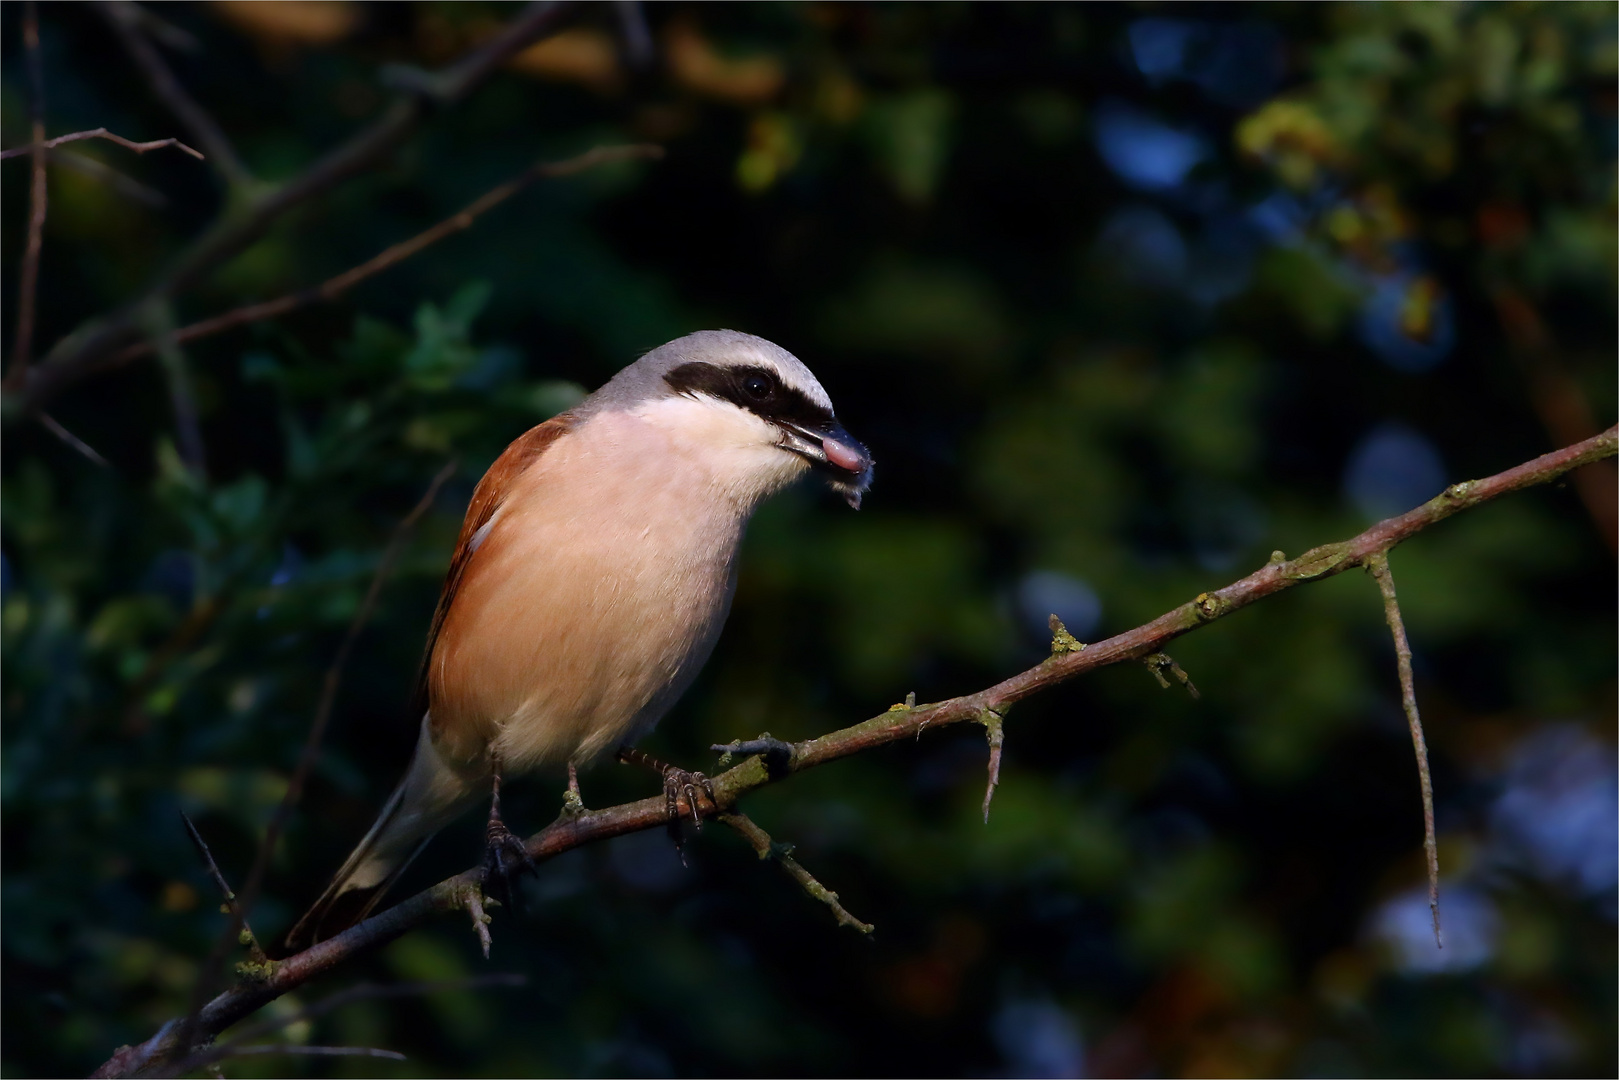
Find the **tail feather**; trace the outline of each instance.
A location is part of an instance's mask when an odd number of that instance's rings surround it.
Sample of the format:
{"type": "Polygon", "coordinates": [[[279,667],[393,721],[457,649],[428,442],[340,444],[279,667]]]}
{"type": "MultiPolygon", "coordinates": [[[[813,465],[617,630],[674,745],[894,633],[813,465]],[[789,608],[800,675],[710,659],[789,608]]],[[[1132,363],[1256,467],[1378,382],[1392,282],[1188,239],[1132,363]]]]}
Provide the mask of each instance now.
{"type": "Polygon", "coordinates": [[[453,768],[433,746],[425,716],[417,748],[407,772],[384,806],[374,824],[338,870],[322,894],[286,935],[285,947],[295,952],[332,936],[363,920],[370,914],[433,836],[478,796],[480,788],[466,771],[453,768]]]}

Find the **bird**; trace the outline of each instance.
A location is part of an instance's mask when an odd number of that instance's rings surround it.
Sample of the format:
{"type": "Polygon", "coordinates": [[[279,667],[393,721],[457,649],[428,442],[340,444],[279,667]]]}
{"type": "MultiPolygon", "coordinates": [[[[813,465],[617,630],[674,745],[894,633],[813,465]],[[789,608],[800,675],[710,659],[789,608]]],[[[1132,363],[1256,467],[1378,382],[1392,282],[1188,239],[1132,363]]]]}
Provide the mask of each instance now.
{"type": "Polygon", "coordinates": [[[766,339],[734,330],[704,330],[648,351],[575,406],[520,435],[491,465],[473,491],[428,634],[422,673],[424,705],[412,760],[372,826],[284,942],[294,950],[331,936],[367,917],[433,835],[484,797],[490,799],[484,878],[507,878],[529,858],[499,814],[501,779],[565,764],[571,805],[580,808],[577,770],[612,753],[662,771],[672,827],[681,794],[698,824],[698,788],[713,798],[705,776],[664,765],[634,749],[688,688],[716,645],[736,588],[738,547],[749,519],[764,499],[814,472],[857,510],[873,478],[873,457],[839,422],[824,387],[796,356],[766,339]]]}

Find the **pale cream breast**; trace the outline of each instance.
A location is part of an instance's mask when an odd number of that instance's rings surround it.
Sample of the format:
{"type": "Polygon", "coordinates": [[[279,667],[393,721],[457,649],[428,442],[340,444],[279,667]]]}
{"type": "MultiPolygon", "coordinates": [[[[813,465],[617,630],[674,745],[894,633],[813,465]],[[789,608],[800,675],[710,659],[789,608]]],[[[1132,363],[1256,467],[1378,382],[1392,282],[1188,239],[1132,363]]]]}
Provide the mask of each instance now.
{"type": "Polygon", "coordinates": [[[736,552],[747,517],[759,499],[796,476],[789,454],[758,444],[759,435],[725,414],[690,413],[697,403],[678,398],[672,407],[596,414],[554,443],[512,486],[472,556],[432,657],[436,690],[431,709],[436,741],[448,756],[469,761],[493,746],[510,772],[598,756],[644,733],[687,687],[710,653],[731,604],[736,552]],[[747,457],[767,452],[785,460],[782,471],[774,459],[747,457]]]}

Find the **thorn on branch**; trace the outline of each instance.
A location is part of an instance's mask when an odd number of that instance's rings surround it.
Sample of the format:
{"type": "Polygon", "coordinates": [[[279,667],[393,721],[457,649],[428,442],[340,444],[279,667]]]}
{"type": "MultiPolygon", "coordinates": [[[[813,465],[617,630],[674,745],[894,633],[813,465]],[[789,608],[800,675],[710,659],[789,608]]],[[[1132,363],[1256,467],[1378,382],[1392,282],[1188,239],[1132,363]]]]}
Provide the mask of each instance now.
{"type": "Polygon", "coordinates": [[[998,784],[1004,739],[1004,714],[985,707],[978,721],[984,725],[989,748],[988,771],[988,780],[982,808],[984,821],[987,826],[991,803],[998,784]]]}
{"type": "Polygon", "coordinates": [[[467,887],[464,896],[464,907],[468,911],[485,960],[489,959],[492,943],[492,938],[489,928],[492,918],[485,910],[485,902],[494,907],[498,902],[492,898],[485,897],[480,883],[475,883],[467,887]]]}
{"type": "Polygon", "coordinates": [[[871,935],[874,925],[863,922],[851,914],[841,904],[837,893],[827,889],[791,856],[793,849],[791,844],[777,844],[766,832],[740,811],[732,809],[716,815],[719,820],[739,833],[749,844],[761,860],[773,860],[814,899],[826,905],[832,912],[838,924],[851,927],[864,935],[871,935]]]}
{"type": "Polygon", "coordinates": [[[1367,557],[1365,566],[1377,583],[1383,598],[1385,617],[1393,637],[1403,705],[1411,735],[1417,762],[1424,818],[1424,842],[1428,874],[1429,900],[1436,947],[1443,948],[1438,899],[1439,873],[1431,775],[1426,744],[1415,695],[1412,656],[1386,551],[1377,551],[1367,557]]]}
{"type": "Polygon", "coordinates": [[[187,814],[181,810],[180,815],[190,838],[204,864],[205,868],[221,893],[226,910],[240,927],[239,942],[248,948],[251,962],[256,965],[268,965],[271,961],[256,939],[238,903],[236,894],[230,887],[200,832],[187,814]]]}
{"type": "Polygon", "coordinates": [[[1050,650],[1052,657],[1068,653],[1076,653],[1082,651],[1086,648],[1086,644],[1077,640],[1068,630],[1060,618],[1054,613],[1049,616],[1048,624],[1052,634],[1050,650]]]}
{"type": "Polygon", "coordinates": [[[1165,674],[1166,670],[1185,686],[1193,699],[1200,699],[1201,695],[1186,672],[1167,653],[1157,652],[1143,658],[1143,663],[1156,679],[1162,688],[1167,689],[1172,685],[1165,674]]]}
{"type": "Polygon", "coordinates": [[[721,765],[727,765],[734,756],[760,756],[770,779],[780,779],[790,773],[794,752],[793,744],[775,738],[766,732],[752,740],[737,741],[730,744],[716,744],[711,746],[710,750],[722,754],[721,765]]]}

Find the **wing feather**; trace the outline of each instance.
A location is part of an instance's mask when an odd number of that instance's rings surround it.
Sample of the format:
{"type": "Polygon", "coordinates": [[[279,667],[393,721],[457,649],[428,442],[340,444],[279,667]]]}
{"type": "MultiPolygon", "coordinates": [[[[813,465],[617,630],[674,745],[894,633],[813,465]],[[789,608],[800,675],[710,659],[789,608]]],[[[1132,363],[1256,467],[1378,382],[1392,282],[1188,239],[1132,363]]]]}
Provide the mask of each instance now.
{"type": "Polygon", "coordinates": [[[533,465],[557,439],[571,431],[578,422],[570,413],[563,413],[534,427],[512,442],[488,469],[474,490],[429,631],[419,673],[417,694],[421,705],[427,705],[429,665],[440,634],[473,558],[486,536],[493,519],[520,475],[533,465]]]}

